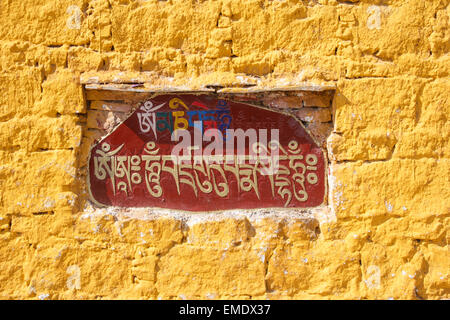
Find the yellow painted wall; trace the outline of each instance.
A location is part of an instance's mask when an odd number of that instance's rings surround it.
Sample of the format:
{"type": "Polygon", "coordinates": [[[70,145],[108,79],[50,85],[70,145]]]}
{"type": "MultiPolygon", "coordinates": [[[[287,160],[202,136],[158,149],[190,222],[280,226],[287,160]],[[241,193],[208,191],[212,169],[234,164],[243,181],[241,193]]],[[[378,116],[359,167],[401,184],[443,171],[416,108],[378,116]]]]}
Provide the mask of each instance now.
{"type": "Polygon", "coordinates": [[[449,0],[284,0],[163,1],[103,0],[3,0],[0,7],[0,299],[186,298],[355,299],[431,299],[450,298],[449,268],[450,176],[450,81],[449,0]],[[155,215],[151,218],[125,217],[109,210],[91,212],[80,200],[84,191],[78,177],[79,159],[86,109],[82,81],[125,81],[143,76],[159,84],[197,89],[203,85],[241,86],[243,80],[265,83],[269,87],[294,86],[301,83],[335,84],[334,131],[328,140],[330,164],[329,190],[330,208],[312,220],[294,216],[264,216],[226,215],[220,218],[155,215]]]}

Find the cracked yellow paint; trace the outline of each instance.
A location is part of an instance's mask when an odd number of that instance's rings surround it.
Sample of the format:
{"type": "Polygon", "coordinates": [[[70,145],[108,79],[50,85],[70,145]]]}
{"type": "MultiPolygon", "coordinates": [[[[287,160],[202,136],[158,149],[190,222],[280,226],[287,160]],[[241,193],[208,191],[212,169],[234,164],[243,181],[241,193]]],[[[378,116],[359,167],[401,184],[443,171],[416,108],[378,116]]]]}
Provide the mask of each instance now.
{"type": "Polygon", "coordinates": [[[362,1],[310,0],[135,1],[131,0],[28,0],[0,2],[0,245],[0,299],[94,299],[98,298],[169,299],[253,298],[286,299],[435,299],[450,298],[449,270],[450,176],[450,93],[450,37],[448,1],[436,0],[362,1]],[[334,131],[328,139],[330,207],[310,214],[268,212],[194,216],[167,212],[133,212],[110,209],[95,210],[84,203],[82,173],[86,159],[80,158],[83,135],[88,136],[83,85],[87,83],[145,83],[161,90],[175,88],[186,90],[229,87],[231,91],[250,86],[260,89],[330,86],[336,87],[333,110],[334,131]]]}

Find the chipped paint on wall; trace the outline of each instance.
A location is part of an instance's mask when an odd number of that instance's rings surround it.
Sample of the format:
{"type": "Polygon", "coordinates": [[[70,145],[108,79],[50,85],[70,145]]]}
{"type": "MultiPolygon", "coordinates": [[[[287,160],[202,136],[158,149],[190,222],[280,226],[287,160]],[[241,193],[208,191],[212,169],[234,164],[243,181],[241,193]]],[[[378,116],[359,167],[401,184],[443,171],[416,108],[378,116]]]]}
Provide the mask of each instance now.
{"type": "Polygon", "coordinates": [[[316,1],[225,0],[221,1],[28,0],[0,2],[0,148],[0,298],[20,299],[92,299],[96,298],[203,299],[333,299],[442,299],[450,297],[448,233],[450,204],[449,93],[449,6],[443,1],[402,0],[393,2],[320,0],[316,1]],[[85,88],[106,84],[134,86],[135,91],[207,90],[219,93],[268,90],[335,89],[332,114],[334,127],[328,142],[328,154],[331,162],[329,178],[329,211],[305,215],[300,212],[268,213],[226,212],[219,220],[211,217],[189,217],[173,213],[142,212],[142,219],[114,209],[93,210],[81,201],[85,194],[79,172],[83,169],[82,140],[89,137],[85,88]]]}

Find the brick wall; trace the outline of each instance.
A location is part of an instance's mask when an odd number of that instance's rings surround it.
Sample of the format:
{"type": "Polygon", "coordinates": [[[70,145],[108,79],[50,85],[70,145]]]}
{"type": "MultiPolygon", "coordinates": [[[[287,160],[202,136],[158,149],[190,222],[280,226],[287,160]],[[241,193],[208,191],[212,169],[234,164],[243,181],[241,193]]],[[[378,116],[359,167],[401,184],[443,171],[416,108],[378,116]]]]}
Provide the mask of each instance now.
{"type": "MultiPolygon", "coordinates": [[[[17,299],[172,298],[267,298],[274,299],[323,298],[430,299],[450,298],[448,239],[450,212],[449,86],[450,9],[446,1],[429,0],[374,1],[296,0],[282,1],[230,1],[33,0],[0,2],[0,255],[0,297],[17,299]],[[83,202],[85,189],[80,173],[90,118],[86,85],[105,84],[148,84],[163,91],[178,88],[188,90],[258,87],[264,89],[289,89],[315,85],[335,88],[332,110],[334,127],[327,141],[329,161],[329,207],[307,216],[300,213],[281,214],[268,210],[210,215],[195,215],[147,210],[94,209],[83,202]]],[[[299,117],[309,116],[306,111],[299,110],[299,117]]],[[[329,121],[329,114],[319,116],[329,121]]]]}

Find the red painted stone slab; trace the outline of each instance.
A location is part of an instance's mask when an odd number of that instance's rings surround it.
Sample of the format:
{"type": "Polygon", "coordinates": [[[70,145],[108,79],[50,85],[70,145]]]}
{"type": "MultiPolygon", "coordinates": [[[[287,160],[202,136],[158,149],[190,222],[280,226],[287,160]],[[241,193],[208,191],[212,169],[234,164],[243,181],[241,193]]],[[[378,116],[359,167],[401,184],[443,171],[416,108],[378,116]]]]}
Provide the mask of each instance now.
{"type": "Polygon", "coordinates": [[[243,209],[277,207],[313,207],[322,204],[325,196],[325,164],[323,152],[309,135],[298,120],[289,115],[259,107],[226,100],[217,100],[214,96],[185,94],[181,95],[161,95],[139,104],[135,112],[91,149],[88,165],[88,183],[91,199],[96,205],[126,207],[153,207],[197,211],[213,211],[239,208],[243,209]],[[170,156],[181,145],[171,140],[172,134],[180,139],[188,134],[192,135],[189,146],[197,138],[197,149],[184,150],[184,157],[181,163],[177,157],[170,156]],[[259,146],[247,136],[245,145],[240,147],[231,129],[237,137],[241,133],[255,133],[259,146]],[[226,144],[235,141],[234,148],[226,150],[226,144]],[[264,145],[264,132],[265,128],[268,136],[264,145]],[[214,151],[210,152],[213,145],[211,141],[216,142],[214,151]],[[223,144],[223,153],[217,146],[223,144]],[[206,140],[204,136],[209,136],[210,141],[206,140]]]}

